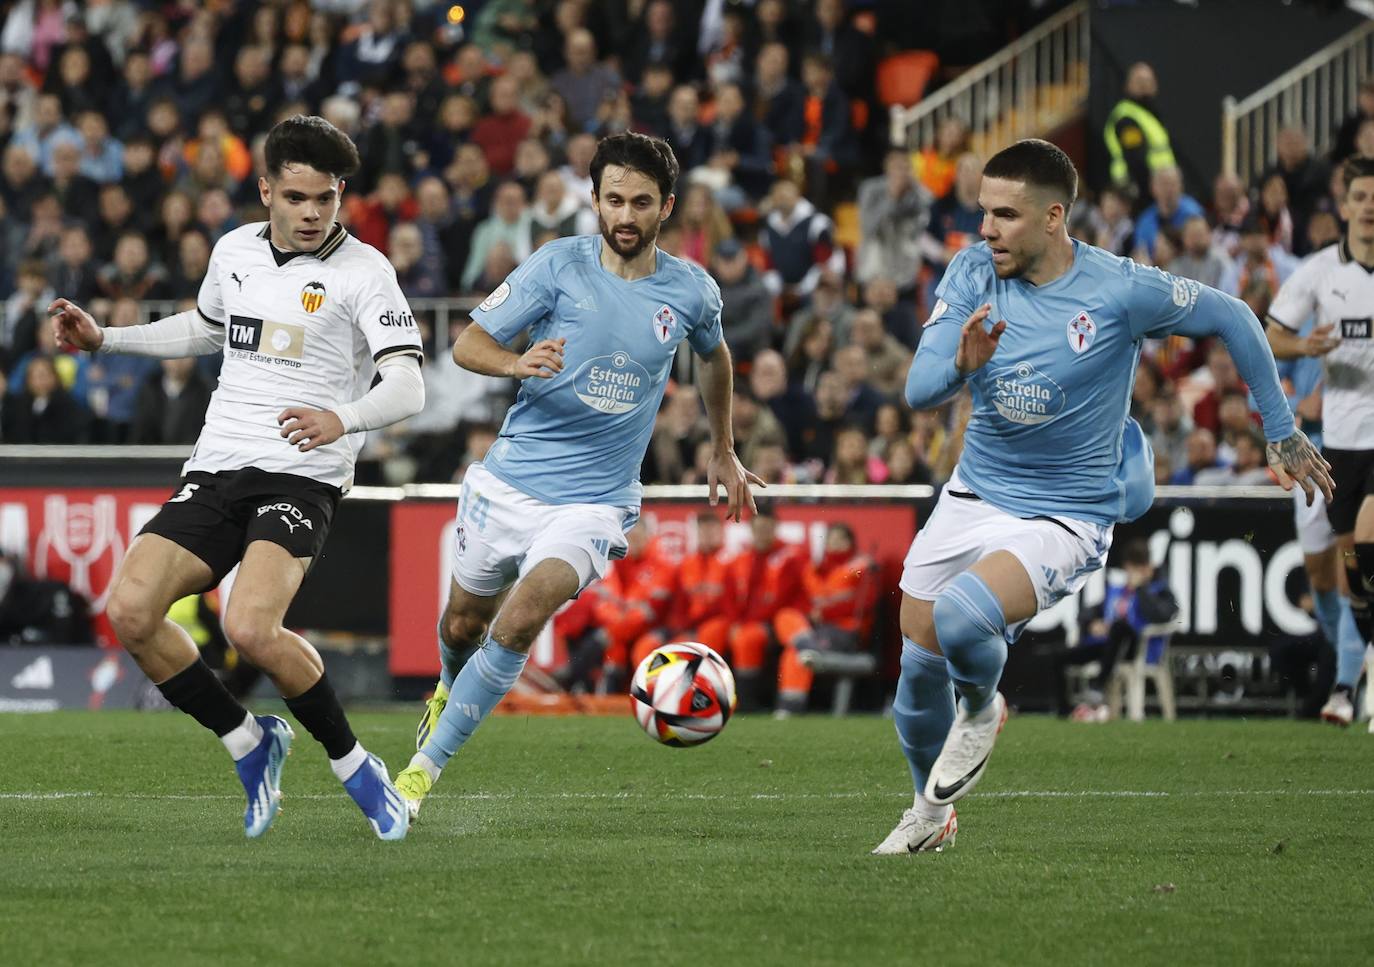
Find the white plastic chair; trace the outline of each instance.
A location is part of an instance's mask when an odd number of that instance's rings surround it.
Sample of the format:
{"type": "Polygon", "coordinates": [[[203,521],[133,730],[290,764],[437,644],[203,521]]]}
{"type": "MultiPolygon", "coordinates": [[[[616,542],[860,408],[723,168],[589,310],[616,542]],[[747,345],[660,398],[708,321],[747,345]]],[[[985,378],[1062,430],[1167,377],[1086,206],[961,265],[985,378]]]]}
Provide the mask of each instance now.
{"type": "Polygon", "coordinates": [[[1131,661],[1118,664],[1108,687],[1106,699],[1116,718],[1122,716],[1124,698],[1125,717],[1133,721],[1143,721],[1145,717],[1145,694],[1147,681],[1153,683],[1164,721],[1176,720],[1176,708],[1172,668],[1169,658],[1169,648],[1172,635],[1183,626],[1177,618],[1169,622],[1148,625],[1140,630],[1137,653],[1131,661]],[[1148,642],[1154,638],[1164,638],[1164,643],[1156,662],[1148,663],[1148,642]]]}

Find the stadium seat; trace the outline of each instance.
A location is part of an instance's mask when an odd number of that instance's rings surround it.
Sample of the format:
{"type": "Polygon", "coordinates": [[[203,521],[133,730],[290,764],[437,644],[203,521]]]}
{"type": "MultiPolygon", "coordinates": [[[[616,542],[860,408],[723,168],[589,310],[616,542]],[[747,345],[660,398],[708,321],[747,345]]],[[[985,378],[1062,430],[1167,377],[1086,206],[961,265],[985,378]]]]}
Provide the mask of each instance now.
{"type": "Polygon", "coordinates": [[[876,81],[878,99],[886,107],[900,106],[909,107],[921,100],[932,76],[940,66],[938,56],[931,50],[911,50],[892,55],[882,60],[877,66],[876,81]]]}
{"type": "Polygon", "coordinates": [[[874,674],[877,667],[876,659],[872,653],[824,651],[808,649],[799,653],[800,659],[817,675],[829,675],[837,678],[832,706],[832,715],[839,717],[847,714],[852,697],[854,679],[874,674]]]}
{"type": "Polygon", "coordinates": [[[1107,688],[1106,701],[1114,717],[1121,718],[1124,705],[1125,717],[1133,721],[1143,721],[1145,717],[1145,690],[1147,681],[1153,683],[1164,720],[1173,721],[1177,718],[1172,668],[1169,658],[1169,646],[1172,635],[1181,625],[1176,621],[1145,626],[1140,633],[1141,644],[1134,659],[1118,665],[1107,688]]]}

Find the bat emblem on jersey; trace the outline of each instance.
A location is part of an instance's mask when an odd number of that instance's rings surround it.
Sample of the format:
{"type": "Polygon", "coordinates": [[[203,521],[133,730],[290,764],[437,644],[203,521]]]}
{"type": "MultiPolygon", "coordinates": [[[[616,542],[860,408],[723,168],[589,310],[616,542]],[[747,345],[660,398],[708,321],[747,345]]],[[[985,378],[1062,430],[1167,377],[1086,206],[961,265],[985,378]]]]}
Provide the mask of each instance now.
{"type": "Polygon", "coordinates": [[[300,297],[303,308],[309,313],[315,313],[323,306],[326,296],[325,286],[320,282],[312,281],[303,287],[300,297]]]}
{"type": "Polygon", "coordinates": [[[1083,354],[1092,346],[1096,333],[1097,326],[1086,311],[1080,311],[1071,318],[1067,326],[1067,337],[1070,347],[1075,354],[1083,354]]]}

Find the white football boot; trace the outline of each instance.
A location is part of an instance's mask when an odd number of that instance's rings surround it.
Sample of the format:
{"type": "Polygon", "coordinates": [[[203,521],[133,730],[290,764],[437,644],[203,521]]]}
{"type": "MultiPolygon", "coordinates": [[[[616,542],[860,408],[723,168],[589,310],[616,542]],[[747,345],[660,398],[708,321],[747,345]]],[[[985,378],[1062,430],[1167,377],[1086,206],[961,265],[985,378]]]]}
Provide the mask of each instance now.
{"type": "Polygon", "coordinates": [[[951,804],[965,795],[975,786],[985,769],[996,739],[1008,717],[1006,699],[999,692],[988,706],[975,715],[969,715],[961,702],[941,752],[932,769],[924,793],[925,800],[935,805],[951,804]]]}
{"type": "Polygon", "coordinates": [[[1352,724],[1355,716],[1355,710],[1348,688],[1341,687],[1333,691],[1328,700],[1321,710],[1320,717],[1324,721],[1346,727],[1352,724]]]}
{"type": "Polygon", "coordinates": [[[900,822],[882,842],[871,851],[871,855],[903,855],[924,851],[941,852],[946,848],[954,845],[958,830],[957,817],[954,807],[946,807],[944,819],[932,821],[922,818],[917,809],[909,809],[905,811],[900,822]]]}

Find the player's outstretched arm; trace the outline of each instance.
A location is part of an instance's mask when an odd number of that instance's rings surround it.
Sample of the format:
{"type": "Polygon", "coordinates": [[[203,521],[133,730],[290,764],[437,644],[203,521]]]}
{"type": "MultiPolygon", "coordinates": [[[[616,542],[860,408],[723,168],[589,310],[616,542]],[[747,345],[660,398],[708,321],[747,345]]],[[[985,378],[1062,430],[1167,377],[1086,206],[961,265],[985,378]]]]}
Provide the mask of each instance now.
{"type": "Polygon", "coordinates": [[[1007,324],[1002,320],[989,329],[984,327],[992,308],[988,303],[973,311],[959,329],[948,323],[934,325],[928,323],[909,371],[905,391],[906,400],[913,409],[927,409],[941,404],[950,398],[970,375],[988,362],[995,351],[1007,324]]]}
{"type": "Polygon", "coordinates": [[[744,468],[734,451],[731,406],[733,387],[733,361],[723,338],[708,355],[700,357],[699,384],[709,423],[712,443],[712,455],[708,464],[707,479],[709,503],[713,507],[718,504],[718,485],[724,485],[727,499],[727,517],[737,521],[741,519],[743,509],[747,504],[752,514],[756,509],[750,486],[766,487],[766,483],[758,476],[744,468]]]}
{"type": "Polygon", "coordinates": [[[468,326],[454,343],[452,354],[455,363],[470,371],[484,375],[522,379],[533,377],[550,379],[563,370],[563,353],[566,342],[565,338],[538,340],[522,354],[508,349],[476,323],[468,326]]]}
{"type": "Polygon", "coordinates": [[[113,328],[100,328],[85,310],[65,298],[59,298],[48,307],[59,344],[94,352],[130,354],[162,359],[173,359],[217,353],[223,348],[224,328],[210,322],[196,310],[189,310],[142,325],[113,328]]]}

